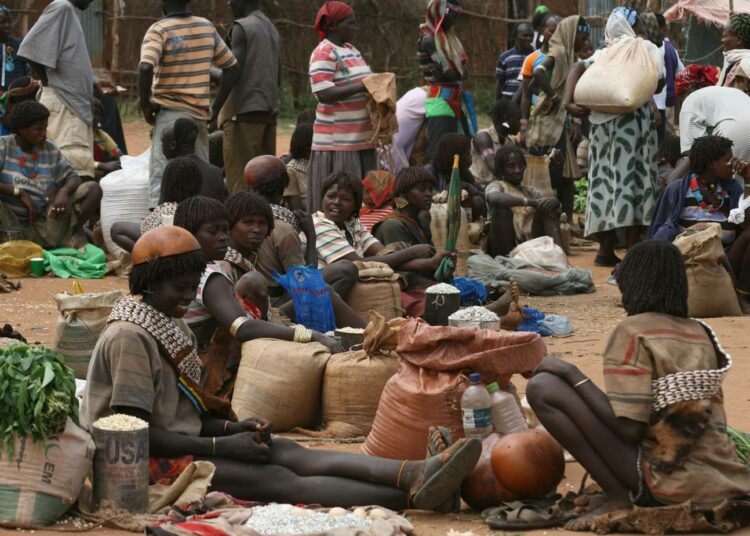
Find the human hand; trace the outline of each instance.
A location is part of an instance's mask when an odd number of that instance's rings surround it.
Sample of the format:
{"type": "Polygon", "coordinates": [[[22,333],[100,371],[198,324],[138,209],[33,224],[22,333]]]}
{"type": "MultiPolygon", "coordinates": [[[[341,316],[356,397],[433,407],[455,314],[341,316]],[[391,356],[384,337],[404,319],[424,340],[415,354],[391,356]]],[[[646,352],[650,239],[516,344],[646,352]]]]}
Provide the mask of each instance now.
{"type": "Polygon", "coordinates": [[[344,349],[340,342],[336,339],[323,334],[319,332],[313,331],[312,337],[312,341],[317,342],[323,345],[328,348],[331,354],[336,354],[344,352],[344,349]]]}
{"type": "Polygon", "coordinates": [[[299,209],[294,211],[294,213],[298,220],[302,229],[302,232],[308,237],[316,237],[316,232],[314,222],[312,216],[305,211],[299,209]]]}
{"type": "Polygon", "coordinates": [[[430,258],[435,255],[435,251],[434,247],[428,244],[420,244],[411,246],[405,250],[409,253],[410,257],[417,258],[425,259],[430,258]]]}
{"type": "Polygon", "coordinates": [[[214,117],[209,121],[208,126],[208,133],[212,133],[218,130],[217,118],[215,117],[214,117]]]}
{"type": "Polygon", "coordinates": [[[36,219],[38,215],[37,211],[28,193],[23,190],[22,189],[19,198],[20,202],[24,205],[28,213],[28,218],[30,223],[33,223],[36,219]]]}
{"type": "Polygon", "coordinates": [[[543,372],[551,374],[559,377],[570,383],[575,374],[581,374],[578,368],[570,363],[554,356],[546,356],[534,372],[535,375],[543,372]]]}
{"type": "Polygon", "coordinates": [[[587,117],[590,113],[589,109],[585,107],[575,103],[570,103],[566,105],[567,111],[572,115],[576,117],[580,117],[582,118],[587,117]]]}
{"type": "Polygon", "coordinates": [[[95,87],[97,91],[104,95],[112,95],[117,93],[117,89],[115,85],[111,81],[107,80],[99,80],[95,82],[95,87]]]}
{"type": "Polygon", "coordinates": [[[538,200],[537,204],[537,208],[547,215],[552,215],[558,211],[560,207],[560,203],[558,199],[550,197],[538,200]]]}
{"type": "Polygon", "coordinates": [[[142,103],[141,108],[145,121],[149,124],[153,126],[156,122],[156,117],[161,107],[150,102],[147,103],[142,103]]]}
{"type": "Polygon", "coordinates": [[[735,157],[729,162],[732,169],[733,174],[745,178],[746,180],[750,179],[750,164],[746,161],[736,157],[735,157]]]}
{"type": "Polygon", "coordinates": [[[437,270],[442,262],[444,258],[450,258],[455,261],[457,257],[456,252],[441,251],[434,255],[430,260],[430,268],[433,270],[437,270]]]}
{"type": "Polygon", "coordinates": [[[52,217],[56,217],[65,215],[68,211],[69,197],[67,193],[64,189],[60,189],[56,195],[52,203],[51,209],[51,213],[52,217]]]}
{"type": "Polygon", "coordinates": [[[121,162],[119,160],[105,163],[100,163],[97,169],[105,176],[115,171],[122,169],[121,162]]]}
{"type": "Polygon", "coordinates": [[[270,445],[271,443],[271,436],[272,426],[271,422],[264,418],[260,417],[246,419],[233,424],[234,434],[245,432],[256,432],[263,443],[270,445]]]}
{"type": "Polygon", "coordinates": [[[262,441],[260,433],[247,431],[228,436],[216,438],[216,456],[227,458],[247,463],[267,463],[270,456],[270,446],[262,441]]]}

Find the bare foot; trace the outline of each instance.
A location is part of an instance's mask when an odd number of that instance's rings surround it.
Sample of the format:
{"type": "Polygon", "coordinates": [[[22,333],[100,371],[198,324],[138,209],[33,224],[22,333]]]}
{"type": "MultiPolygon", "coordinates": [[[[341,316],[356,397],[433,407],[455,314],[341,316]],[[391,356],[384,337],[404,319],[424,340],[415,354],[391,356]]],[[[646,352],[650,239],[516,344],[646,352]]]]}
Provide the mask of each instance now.
{"type": "Polygon", "coordinates": [[[580,515],[583,515],[595,510],[607,502],[607,497],[602,493],[598,493],[594,494],[587,494],[577,497],[574,502],[575,508],[575,512],[580,515]]]}
{"type": "Polygon", "coordinates": [[[630,508],[628,506],[624,506],[610,501],[606,501],[594,509],[587,514],[570,521],[564,527],[566,530],[579,532],[594,531],[594,520],[598,517],[610,513],[630,508]]]}

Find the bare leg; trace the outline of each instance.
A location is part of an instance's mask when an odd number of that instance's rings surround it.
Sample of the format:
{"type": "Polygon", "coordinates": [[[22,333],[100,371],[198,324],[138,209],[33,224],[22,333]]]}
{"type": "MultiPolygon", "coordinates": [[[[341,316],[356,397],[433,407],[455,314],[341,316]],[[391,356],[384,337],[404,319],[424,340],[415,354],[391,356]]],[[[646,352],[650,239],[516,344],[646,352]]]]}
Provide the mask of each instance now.
{"type": "Polygon", "coordinates": [[[557,193],[557,196],[562,206],[562,210],[568,217],[568,222],[573,222],[573,212],[575,193],[575,184],[574,179],[562,177],[557,193]]]}
{"type": "Polygon", "coordinates": [[[492,217],[490,225],[490,232],[488,237],[487,252],[490,256],[495,257],[499,255],[507,256],[517,244],[513,219],[513,214],[511,209],[495,208],[492,211],[492,217]]]}
{"type": "Polygon", "coordinates": [[[599,266],[616,266],[621,260],[615,255],[615,246],[617,238],[615,231],[607,231],[605,232],[597,233],[596,237],[600,244],[598,252],[594,263],[599,266]]]}
{"type": "Polygon", "coordinates": [[[553,238],[554,243],[562,248],[564,247],[560,228],[559,213],[555,212],[553,216],[549,215],[537,210],[535,214],[532,230],[534,237],[547,236],[553,238]]]}
{"type": "Polygon", "coordinates": [[[112,226],[110,233],[113,241],[120,247],[128,252],[132,252],[135,242],[141,237],[140,225],[132,222],[115,222],[112,226]]]}
{"type": "MultiPolygon", "coordinates": [[[[540,373],[531,380],[527,388],[527,395],[531,406],[545,428],[562,444],[591,475],[602,488],[610,502],[593,511],[592,516],[603,513],[602,509],[627,508],[631,506],[629,492],[636,492],[640,484],[640,478],[637,471],[638,451],[636,446],[625,443],[613,430],[606,426],[586,404],[573,387],[558,377],[547,373],[540,373]]],[[[578,524],[574,523],[570,526],[578,528],[589,522],[590,518],[586,515],[578,524]]]]}
{"type": "Polygon", "coordinates": [[[79,215],[77,223],[74,228],[74,232],[81,230],[86,223],[97,215],[99,212],[103,193],[98,183],[91,183],[86,194],[78,205],[79,215]]]}
{"type": "Polygon", "coordinates": [[[357,267],[350,261],[339,261],[335,263],[327,266],[323,270],[322,274],[324,279],[344,300],[348,298],[349,294],[357,282],[359,273],[357,267]]]}
{"type": "Polygon", "coordinates": [[[632,226],[625,229],[626,237],[627,247],[631,248],[641,241],[642,237],[642,228],[639,226],[632,226]]]}
{"type": "Polygon", "coordinates": [[[480,220],[480,218],[486,216],[487,209],[485,199],[480,195],[476,195],[471,197],[461,205],[467,208],[471,208],[472,214],[472,221],[476,222],[480,220]]]}

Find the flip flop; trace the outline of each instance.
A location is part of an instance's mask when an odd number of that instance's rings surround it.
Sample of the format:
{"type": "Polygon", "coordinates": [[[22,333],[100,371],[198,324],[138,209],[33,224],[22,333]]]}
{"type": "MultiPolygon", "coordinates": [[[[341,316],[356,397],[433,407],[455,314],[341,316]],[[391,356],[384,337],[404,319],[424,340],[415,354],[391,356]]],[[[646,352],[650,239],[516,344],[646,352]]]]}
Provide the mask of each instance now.
{"type": "Polygon", "coordinates": [[[439,455],[431,457],[425,461],[424,476],[424,481],[411,497],[411,503],[415,509],[434,510],[450,499],[460,487],[461,483],[473,470],[481,455],[482,445],[477,438],[459,440],[439,455]]]}
{"type": "MultiPolygon", "coordinates": [[[[453,444],[452,435],[449,429],[445,426],[429,427],[428,437],[427,452],[426,459],[438,455],[453,444]],[[442,444],[437,440],[442,437],[442,444]],[[445,448],[441,447],[444,443],[445,448]]],[[[461,507],[461,494],[460,489],[454,493],[452,497],[447,500],[436,509],[440,513],[450,513],[459,512],[461,507]]]]}
{"type": "Polygon", "coordinates": [[[561,526],[578,516],[571,512],[563,512],[554,504],[543,501],[526,500],[504,503],[501,507],[493,509],[491,513],[485,519],[488,526],[494,530],[515,531],[523,531],[561,526]]]}

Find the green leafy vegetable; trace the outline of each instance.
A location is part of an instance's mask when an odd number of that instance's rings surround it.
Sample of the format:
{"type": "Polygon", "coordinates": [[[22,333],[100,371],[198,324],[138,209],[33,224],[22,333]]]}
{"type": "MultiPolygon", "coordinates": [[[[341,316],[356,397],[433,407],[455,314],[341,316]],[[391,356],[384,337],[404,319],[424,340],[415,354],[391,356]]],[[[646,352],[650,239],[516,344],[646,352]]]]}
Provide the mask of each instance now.
{"type": "Polygon", "coordinates": [[[574,213],[579,214],[583,214],[586,212],[588,191],[588,180],[587,176],[575,181],[574,213]]]}
{"type": "Polygon", "coordinates": [[[727,432],[730,438],[735,444],[738,457],[743,464],[747,464],[750,459],[750,435],[727,426],[727,432]]]}
{"type": "Polygon", "coordinates": [[[75,393],[76,389],[74,371],[65,364],[63,357],[44,346],[31,347],[23,343],[19,343],[0,349],[0,412],[0,450],[4,446],[9,458],[13,456],[16,436],[30,436],[34,442],[43,441],[64,431],[68,416],[78,423],[78,403],[75,393]]]}

